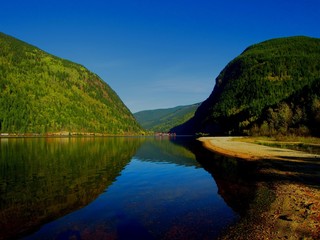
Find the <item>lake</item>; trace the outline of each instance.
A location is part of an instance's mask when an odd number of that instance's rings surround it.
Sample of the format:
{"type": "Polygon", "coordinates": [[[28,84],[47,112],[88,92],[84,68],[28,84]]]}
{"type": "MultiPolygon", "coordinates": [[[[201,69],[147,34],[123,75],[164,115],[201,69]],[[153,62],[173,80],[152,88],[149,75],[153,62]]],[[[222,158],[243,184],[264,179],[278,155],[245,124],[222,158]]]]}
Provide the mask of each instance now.
{"type": "Polygon", "coordinates": [[[1,138],[0,169],[0,239],[18,238],[25,239],[215,239],[229,226],[237,221],[247,208],[255,190],[254,186],[242,173],[247,166],[235,159],[223,157],[205,150],[198,141],[187,137],[80,137],[78,138],[1,138]]]}

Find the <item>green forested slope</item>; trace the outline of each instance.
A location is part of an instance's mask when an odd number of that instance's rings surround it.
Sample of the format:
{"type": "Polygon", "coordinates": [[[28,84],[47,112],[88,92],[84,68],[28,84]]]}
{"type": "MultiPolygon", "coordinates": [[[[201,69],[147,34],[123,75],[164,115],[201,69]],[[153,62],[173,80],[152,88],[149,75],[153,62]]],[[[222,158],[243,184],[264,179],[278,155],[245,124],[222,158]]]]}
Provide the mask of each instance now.
{"type": "Polygon", "coordinates": [[[276,104],[265,109],[258,121],[255,122],[251,127],[249,133],[255,135],[263,135],[272,136],[281,134],[282,135],[294,134],[295,135],[309,135],[320,136],[320,79],[313,82],[313,84],[305,86],[304,88],[296,92],[287,98],[276,104]]]}
{"type": "MultiPolygon", "coordinates": [[[[287,99],[294,99],[294,95],[302,93],[303,88],[311,90],[311,86],[320,80],[320,39],[305,37],[290,37],[288,38],[273,39],[252,46],[246,49],[243,53],[228,64],[219,75],[216,80],[216,84],[210,96],[197,110],[194,118],[172,130],[181,133],[188,133],[205,132],[213,134],[251,134],[259,128],[265,117],[265,112],[271,107],[277,108],[276,106],[287,99]]],[[[319,93],[315,93],[305,104],[312,104],[316,106],[320,98],[319,93]]],[[[315,119],[309,119],[300,124],[309,130],[314,128],[310,124],[315,122],[315,119]]],[[[295,132],[295,128],[300,128],[301,126],[289,123],[286,124],[292,126],[291,132],[295,132]]],[[[288,104],[290,111],[295,111],[290,101],[288,104]]],[[[270,129],[270,131],[277,135],[279,129],[270,129]]],[[[316,118],[316,115],[308,115],[308,118],[316,118]]],[[[315,106],[313,112],[317,111],[315,106]]],[[[289,122],[293,119],[287,119],[289,122]]]]}
{"type": "Polygon", "coordinates": [[[114,91],[103,81],[99,77],[82,66],[49,54],[37,48],[0,32],[0,132],[7,133],[43,133],[67,131],[68,132],[91,132],[109,134],[122,134],[135,133],[141,131],[140,127],[133,116],[114,91]]]}
{"type": "Polygon", "coordinates": [[[148,130],[158,132],[169,132],[172,127],[182,124],[193,117],[194,113],[200,104],[200,103],[184,106],[179,106],[172,108],[165,109],[149,110],[141,111],[134,114],[135,117],[142,127],[148,130]]]}

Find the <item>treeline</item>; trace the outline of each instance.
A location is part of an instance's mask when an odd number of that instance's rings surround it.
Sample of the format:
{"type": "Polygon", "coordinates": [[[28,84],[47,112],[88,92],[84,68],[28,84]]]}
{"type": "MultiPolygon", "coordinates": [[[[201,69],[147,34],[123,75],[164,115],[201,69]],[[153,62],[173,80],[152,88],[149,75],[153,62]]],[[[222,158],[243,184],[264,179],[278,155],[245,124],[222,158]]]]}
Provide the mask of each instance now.
{"type": "Polygon", "coordinates": [[[320,79],[310,86],[305,86],[302,90],[277,104],[274,106],[270,107],[264,111],[262,117],[257,122],[253,124],[251,129],[247,132],[251,135],[262,135],[266,136],[285,135],[294,135],[305,136],[312,135],[320,137],[320,79]]]}
{"type": "Polygon", "coordinates": [[[92,73],[82,66],[63,59],[58,58],[42,51],[37,48],[6,35],[0,33],[0,132],[7,133],[42,133],[68,131],[69,132],[94,132],[112,134],[124,134],[140,132],[141,128],[130,112],[117,95],[109,86],[96,75],[92,73]]]}

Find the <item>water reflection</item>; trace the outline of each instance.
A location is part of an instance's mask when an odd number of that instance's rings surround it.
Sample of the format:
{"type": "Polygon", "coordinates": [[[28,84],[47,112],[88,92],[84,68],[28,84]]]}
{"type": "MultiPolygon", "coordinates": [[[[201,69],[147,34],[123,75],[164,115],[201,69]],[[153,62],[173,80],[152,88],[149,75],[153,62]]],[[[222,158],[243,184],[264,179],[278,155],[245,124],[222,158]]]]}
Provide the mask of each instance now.
{"type": "Polygon", "coordinates": [[[140,147],[135,156],[142,161],[157,162],[169,163],[184,166],[189,166],[200,167],[201,165],[197,162],[195,158],[195,154],[190,150],[183,146],[180,142],[193,142],[194,140],[193,138],[182,137],[178,138],[170,139],[172,141],[168,141],[168,139],[156,138],[148,138],[141,147],[140,147]],[[177,142],[179,144],[173,144],[177,142]]]}
{"type": "Polygon", "coordinates": [[[194,153],[197,161],[209,173],[210,173],[218,187],[218,193],[231,208],[237,213],[241,215],[245,215],[249,209],[251,203],[255,198],[257,190],[257,183],[259,180],[258,176],[256,175],[258,166],[256,162],[250,162],[214,153],[202,147],[202,143],[198,141],[186,141],[183,139],[175,139],[174,143],[185,147],[194,153]]]}
{"type": "Polygon", "coordinates": [[[242,214],[248,206],[255,192],[255,186],[252,182],[250,171],[254,171],[254,165],[246,166],[241,162],[214,154],[201,147],[199,142],[189,138],[164,139],[152,138],[87,138],[9,139],[1,141],[0,178],[1,201],[0,210],[1,217],[0,238],[17,237],[17,233],[31,233],[25,239],[216,239],[224,229],[238,218],[238,213],[242,214]]]}
{"type": "Polygon", "coordinates": [[[1,139],[0,178],[0,238],[8,238],[32,231],[44,223],[52,220],[85,206],[97,197],[106,187],[112,183],[129,161],[141,144],[141,140],[127,138],[23,138],[1,139]]]}

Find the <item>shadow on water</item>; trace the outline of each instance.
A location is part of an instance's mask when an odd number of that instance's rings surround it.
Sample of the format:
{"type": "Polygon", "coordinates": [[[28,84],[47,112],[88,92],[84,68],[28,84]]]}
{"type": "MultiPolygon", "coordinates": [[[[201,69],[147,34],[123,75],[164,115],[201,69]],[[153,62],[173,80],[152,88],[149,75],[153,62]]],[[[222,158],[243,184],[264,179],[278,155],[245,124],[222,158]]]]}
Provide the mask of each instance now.
{"type": "Polygon", "coordinates": [[[258,161],[248,161],[240,159],[227,157],[212,152],[204,148],[199,141],[190,142],[178,140],[174,143],[182,145],[194,153],[198,162],[211,174],[217,184],[219,189],[219,193],[230,207],[244,217],[249,210],[258,211],[264,210],[256,208],[264,208],[266,211],[270,205],[274,200],[275,194],[271,191],[275,185],[280,184],[290,183],[310,186],[318,189],[320,185],[320,161],[319,157],[300,157],[284,156],[277,159],[265,159],[258,161]]]}
{"type": "Polygon", "coordinates": [[[34,231],[43,224],[83,207],[91,202],[111,184],[131,159],[144,140],[125,138],[12,138],[8,139],[2,138],[0,144],[0,240],[20,236],[34,231]]]}
{"type": "Polygon", "coordinates": [[[237,213],[242,216],[246,214],[250,207],[251,202],[255,199],[257,188],[257,183],[258,179],[256,173],[259,166],[254,162],[248,162],[240,159],[229,157],[214,153],[206,149],[201,145],[203,144],[195,139],[192,141],[186,141],[182,139],[178,139],[173,141],[175,143],[183,146],[193,152],[196,157],[196,159],[206,171],[210,173],[218,187],[218,192],[227,204],[237,213]]]}
{"type": "MultiPolygon", "coordinates": [[[[244,239],[257,238],[262,239],[266,238],[297,239],[319,239],[319,222],[317,217],[319,213],[318,203],[320,180],[320,158],[315,155],[310,157],[290,156],[277,156],[273,159],[262,159],[258,161],[243,161],[238,158],[235,170],[232,170],[231,178],[225,176],[230,176],[230,170],[233,165],[229,158],[216,157],[209,152],[209,160],[204,151],[199,154],[195,153],[199,162],[212,174],[219,188],[219,192],[229,206],[242,215],[237,224],[229,228],[223,237],[225,239],[244,239]],[[226,163],[227,167],[220,163],[221,161],[226,163]],[[210,159],[215,163],[207,163],[210,159]],[[271,233],[272,237],[268,237],[271,233]]],[[[188,148],[194,149],[193,145],[188,148]]]]}

